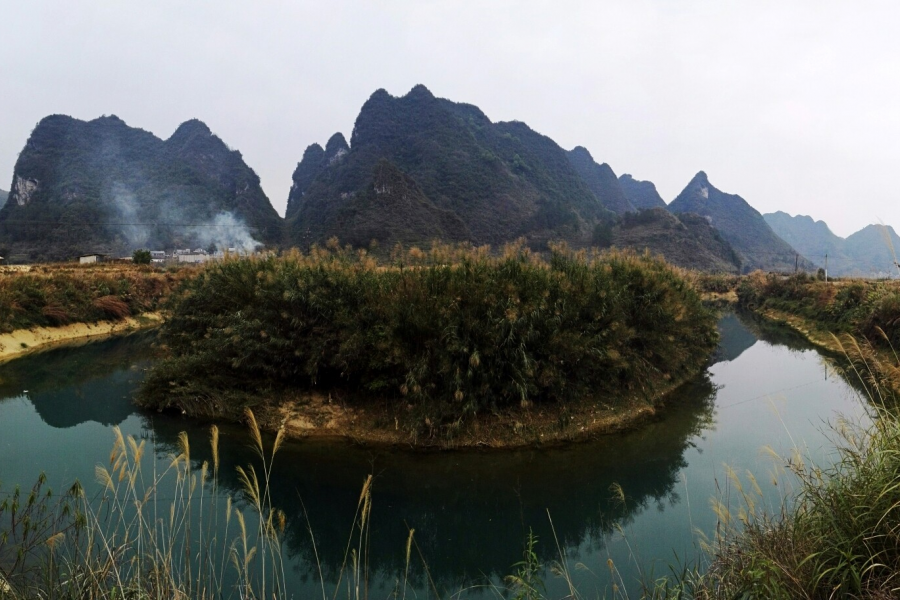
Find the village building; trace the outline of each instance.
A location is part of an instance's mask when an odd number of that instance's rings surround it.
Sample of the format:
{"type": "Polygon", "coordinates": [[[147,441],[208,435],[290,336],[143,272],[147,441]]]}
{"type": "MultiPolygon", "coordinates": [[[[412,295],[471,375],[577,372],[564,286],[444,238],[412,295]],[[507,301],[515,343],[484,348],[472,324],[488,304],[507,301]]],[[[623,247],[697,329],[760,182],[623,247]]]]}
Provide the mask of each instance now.
{"type": "Polygon", "coordinates": [[[78,256],[80,264],[91,264],[105,261],[106,256],[105,254],[97,253],[91,253],[78,256]]]}

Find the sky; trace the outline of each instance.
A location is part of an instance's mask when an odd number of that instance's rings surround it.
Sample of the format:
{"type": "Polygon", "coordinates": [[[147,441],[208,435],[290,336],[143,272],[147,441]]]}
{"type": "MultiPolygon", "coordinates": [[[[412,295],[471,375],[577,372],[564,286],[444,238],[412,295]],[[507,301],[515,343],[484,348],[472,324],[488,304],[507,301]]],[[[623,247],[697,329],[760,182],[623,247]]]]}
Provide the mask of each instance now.
{"type": "Polygon", "coordinates": [[[0,50],[0,188],[8,189],[17,156],[38,120],[56,112],[87,120],[111,114],[166,139],[182,121],[201,119],[257,172],[273,205],[283,215],[293,170],[309,143],[323,143],[337,130],[349,138],[360,106],[379,87],[398,97],[420,82],[438,96],[479,106],[493,121],[520,120],[568,149],[580,144],[616,171],[654,182],[665,201],[672,201],[698,170],[704,170],[715,187],[742,196],[762,213],[778,210],[825,220],[836,234],[845,236],[872,222],[900,225],[900,195],[895,188],[900,157],[900,3],[887,1],[719,0],[536,1],[486,0],[275,1],[189,0],[132,1],[0,0],[5,23],[0,50]]]}

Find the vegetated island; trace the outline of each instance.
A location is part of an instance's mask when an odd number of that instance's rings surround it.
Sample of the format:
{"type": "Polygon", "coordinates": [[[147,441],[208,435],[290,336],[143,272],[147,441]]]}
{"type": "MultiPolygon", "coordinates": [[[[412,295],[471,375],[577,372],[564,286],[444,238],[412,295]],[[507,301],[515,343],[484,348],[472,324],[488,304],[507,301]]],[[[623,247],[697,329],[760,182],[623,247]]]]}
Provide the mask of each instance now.
{"type": "Polygon", "coordinates": [[[717,342],[715,317],[680,271],[657,258],[625,252],[577,252],[555,245],[545,259],[520,244],[507,246],[499,256],[484,247],[434,245],[430,251],[394,249],[389,265],[377,262],[367,251],[341,248],[334,239],[326,248],[314,247],[310,253],[228,260],[209,265],[173,294],[167,319],[159,334],[164,357],[152,367],[137,398],[140,406],[198,416],[239,419],[250,406],[269,430],[284,426],[288,435],[342,437],[366,443],[414,445],[419,447],[510,446],[570,440],[621,429],[653,414],[666,394],[704,368],[717,342]]]}

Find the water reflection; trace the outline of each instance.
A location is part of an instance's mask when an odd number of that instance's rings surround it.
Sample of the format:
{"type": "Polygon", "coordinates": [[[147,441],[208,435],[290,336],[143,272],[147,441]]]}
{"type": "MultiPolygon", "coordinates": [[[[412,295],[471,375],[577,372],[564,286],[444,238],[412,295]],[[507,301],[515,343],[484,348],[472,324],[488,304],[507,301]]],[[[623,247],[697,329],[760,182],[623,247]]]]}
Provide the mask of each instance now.
{"type": "MultiPolygon", "coordinates": [[[[678,472],[685,467],[684,452],[712,420],[715,389],[707,377],[684,387],[672,398],[664,419],[636,431],[564,448],[495,452],[417,453],[363,450],[352,446],[306,442],[286,444],[277,457],[271,488],[273,502],[288,514],[287,543],[295,562],[311,576],[316,563],[300,498],[306,505],[324,572],[331,578],[340,568],[361,485],[368,472],[376,475],[371,541],[370,568],[387,573],[402,570],[408,527],[416,528],[418,544],[429,561],[432,578],[447,585],[483,574],[505,574],[521,556],[521,541],[530,526],[541,540],[553,540],[547,515],[549,509],[560,543],[569,548],[588,544],[598,549],[615,521],[626,523],[648,507],[660,507],[677,501],[676,487],[678,472]],[[621,485],[627,496],[624,504],[613,496],[612,484],[621,485]]],[[[234,467],[254,462],[254,455],[245,445],[246,433],[229,429],[222,434],[234,442],[222,445],[220,483],[237,496],[240,489],[234,467]]],[[[152,425],[158,448],[174,449],[184,422],[156,418],[152,425]]],[[[192,454],[199,462],[212,460],[205,443],[192,442],[192,454]]],[[[555,558],[556,549],[548,542],[538,549],[545,559],[555,558]]]]}
{"type": "Polygon", "coordinates": [[[711,359],[711,364],[735,360],[745,351],[754,345],[759,339],[751,332],[737,315],[733,313],[726,313],[719,319],[717,326],[720,336],[719,343],[711,359]]]}
{"type": "Polygon", "coordinates": [[[0,401],[25,395],[46,424],[56,428],[70,428],[89,421],[109,426],[120,424],[137,410],[131,402],[133,393],[143,376],[143,369],[148,365],[152,352],[151,343],[155,336],[154,332],[144,332],[120,338],[86,344],[82,346],[61,348],[11,361],[0,366],[0,401]]]}

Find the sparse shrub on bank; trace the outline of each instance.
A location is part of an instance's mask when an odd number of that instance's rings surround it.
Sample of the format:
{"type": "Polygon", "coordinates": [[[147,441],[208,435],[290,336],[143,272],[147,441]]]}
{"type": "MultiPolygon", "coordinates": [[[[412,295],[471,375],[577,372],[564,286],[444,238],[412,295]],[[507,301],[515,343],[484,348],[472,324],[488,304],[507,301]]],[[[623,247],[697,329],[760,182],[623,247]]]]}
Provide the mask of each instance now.
{"type": "Polygon", "coordinates": [[[171,313],[160,335],[168,356],[152,369],[140,397],[146,406],[176,407],[193,414],[233,411],[286,389],[342,390],[358,398],[402,399],[421,420],[448,422],[481,411],[538,402],[564,402],[629,390],[648,390],[655,383],[675,382],[703,366],[716,343],[715,316],[702,306],[696,291],[672,268],[659,259],[627,253],[588,254],[556,247],[545,261],[522,246],[509,246],[501,256],[492,256],[486,248],[435,246],[430,252],[394,250],[390,265],[380,265],[364,252],[352,253],[333,244],[331,250],[315,249],[307,255],[230,260],[208,266],[172,297],[171,313]]]}
{"type": "Polygon", "coordinates": [[[900,283],[895,281],[843,280],[827,283],[814,277],[803,274],[787,277],[757,272],[743,278],[737,289],[739,302],[746,307],[753,309],[764,309],[769,308],[797,315],[814,322],[835,333],[847,333],[864,338],[878,348],[900,348],[900,283]]]}
{"type": "Polygon", "coordinates": [[[157,309],[161,302],[185,275],[177,273],[160,271],[147,267],[110,266],[101,265],[89,267],[38,267],[26,272],[0,272],[0,333],[7,333],[19,329],[43,326],[50,327],[76,323],[91,323],[103,320],[116,320],[157,309]]]}

